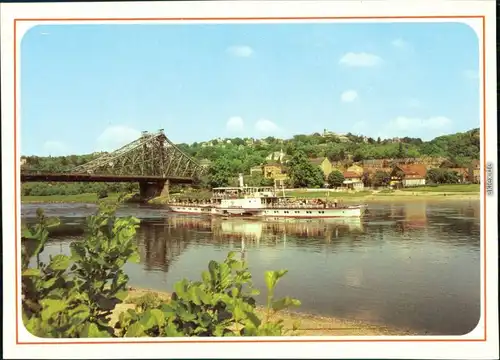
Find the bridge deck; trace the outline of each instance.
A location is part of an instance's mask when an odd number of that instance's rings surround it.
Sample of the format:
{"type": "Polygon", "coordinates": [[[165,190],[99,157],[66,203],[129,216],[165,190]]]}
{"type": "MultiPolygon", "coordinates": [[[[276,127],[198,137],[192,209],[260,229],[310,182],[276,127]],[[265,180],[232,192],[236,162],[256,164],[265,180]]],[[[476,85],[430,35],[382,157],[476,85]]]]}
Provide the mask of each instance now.
{"type": "Polygon", "coordinates": [[[154,182],[156,183],[168,180],[173,183],[190,183],[194,180],[192,178],[176,177],[143,176],[100,175],[94,174],[80,174],[58,173],[21,173],[21,182],[154,182]]]}

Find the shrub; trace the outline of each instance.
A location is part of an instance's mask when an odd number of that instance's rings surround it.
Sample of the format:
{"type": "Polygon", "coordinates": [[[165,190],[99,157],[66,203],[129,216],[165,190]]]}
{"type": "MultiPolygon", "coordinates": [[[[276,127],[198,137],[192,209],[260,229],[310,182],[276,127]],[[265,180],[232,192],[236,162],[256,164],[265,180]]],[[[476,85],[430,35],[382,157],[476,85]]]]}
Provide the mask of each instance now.
{"type": "Polygon", "coordinates": [[[118,304],[123,302],[128,295],[127,287],[128,277],[122,269],[126,262],[139,262],[139,257],[134,237],[140,220],[133,217],[116,218],[115,213],[116,206],[101,204],[97,213],[87,219],[87,230],[84,240],[70,243],[71,256],[61,255],[51,256],[47,265],[39,261],[39,255],[43,252],[49,233],[49,228],[59,225],[59,220],[45,216],[42,210],[37,211],[38,222],[34,227],[24,228],[22,236],[22,317],[27,330],[39,337],[73,338],[88,337],[187,336],[274,336],[286,334],[282,321],[273,319],[276,313],[291,306],[300,306],[300,301],[287,297],[275,300],[274,289],[281,278],[286,274],[286,270],[265,272],[265,277],[268,293],[265,313],[262,318],[257,315],[255,297],[260,292],[252,286],[252,277],[245,262],[236,260],[231,252],[223,262],[210,261],[207,271],[202,272],[202,281],[195,282],[183,280],[175,284],[175,290],[170,301],[163,301],[153,294],[147,294],[135,300],[137,307],[121,314],[115,327],[110,322],[110,316],[118,304]],[[36,257],[36,267],[30,267],[30,261],[36,257]]]}
{"type": "Polygon", "coordinates": [[[101,205],[97,215],[88,217],[87,224],[88,230],[85,241],[71,243],[71,256],[59,255],[51,257],[48,264],[37,262],[37,268],[28,268],[31,257],[40,255],[48,238],[48,227],[58,225],[58,220],[46,218],[41,210],[37,211],[38,223],[34,228],[24,230],[22,237],[38,243],[33,252],[29,252],[28,247],[23,246],[22,279],[22,300],[23,320],[28,331],[39,337],[59,337],[64,338],[87,337],[102,337],[113,336],[114,330],[109,324],[109,316],[117,304],[123,301],[127,295],[126,289],[128,278],[121,267],[128,261],[138,261],[139,259],[134,237],[139,220],[133,217],[119,218],[114,217],[114,208],[101,205]]]}
{"type": "Polygon", "coordinates": [[[252,277],[245,262],[236,260],[232,251],[222,263],[213,261],[209,262],[208,271],[202,272],[202,281],[194,282],[185,279],[175,283],[175,291],[170,302],[149,308],[139,307],[134,310],[130,309],[121,314],[117,326],[120,330],[120,335],[127,337],[150,336],[277,336],[286,334],[282,320],[272,321],[273,316],[279,311],[292,306],[300,306],[300,301],[287,297],[278,300],[274,299],[274,290],[280,278],[286,274],[286,270],[265,272],[265,278],[268,291],[267,302],[264,319],[260,318],[256,311],[256,303],[253,296],[260,292],[252,287],[252,277]]]}

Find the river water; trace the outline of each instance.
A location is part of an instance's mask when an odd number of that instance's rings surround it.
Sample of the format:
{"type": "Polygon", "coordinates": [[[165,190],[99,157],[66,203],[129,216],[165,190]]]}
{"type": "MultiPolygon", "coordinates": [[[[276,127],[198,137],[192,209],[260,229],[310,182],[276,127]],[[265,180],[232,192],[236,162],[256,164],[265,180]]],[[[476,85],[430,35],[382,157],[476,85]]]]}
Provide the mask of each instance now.
{"type": "MultiPolygon", "coordinates": [[[[263,274],[265,270],[289,269],[288,273],[278,285],[278,295],[288,295],[301,299],[302,305],[298,311],[342,318],[412,330],[422,334],[458,335],[467,333],[476,327],[480,314],[480,201],[447,201],[440,202],[380,203],[370,204],[368,213],[363,220],[297,220],[293,221],[220,219],[169,214],[161,208],[138,205],[127,205],[118,211],[118,215],[134,215],[142,220],[137,239],[142,263],[125,265],[132,286],[155,289],[159,291],[172,291],[174,283],[183,277],[197,281],[210,260],[223,260],[228,252],[233,250],[248,261],[256,286],[264,290],[263,274]]],[[[59,217],[65,226],[53,236],[44,253],[43,259],[51,254],[69,253],[69,242],[80,239],[84,217],[96,211],[95,206],[86,204],[22,204],[22,218],[31,222],[38,207],[43,207],[47,215],[59,217]]]]}

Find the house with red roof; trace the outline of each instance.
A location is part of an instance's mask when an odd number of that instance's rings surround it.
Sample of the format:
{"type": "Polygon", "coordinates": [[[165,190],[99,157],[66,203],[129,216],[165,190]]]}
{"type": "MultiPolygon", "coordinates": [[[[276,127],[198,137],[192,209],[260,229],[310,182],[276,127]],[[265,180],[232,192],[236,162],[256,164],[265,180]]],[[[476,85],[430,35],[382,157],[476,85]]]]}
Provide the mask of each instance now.
{"type": "Polygon", "coordinates": [[[422,186],[426,184],[426,180],[427,170],[426,166],[422,164],[411,164],[409,165],[397,165],[393,167],[391,174],[391,185],[396,186],[409,187],[422,186]]]}
{"type": "Polygon", "coordinates": [[[345,171],[344,173],[343,171],[344,180],[343,184],[345,188],[355,190],[363,190],[364,188],[364,184],[362,180],[362,175],[357,172],[351,171],[345,171]]]}

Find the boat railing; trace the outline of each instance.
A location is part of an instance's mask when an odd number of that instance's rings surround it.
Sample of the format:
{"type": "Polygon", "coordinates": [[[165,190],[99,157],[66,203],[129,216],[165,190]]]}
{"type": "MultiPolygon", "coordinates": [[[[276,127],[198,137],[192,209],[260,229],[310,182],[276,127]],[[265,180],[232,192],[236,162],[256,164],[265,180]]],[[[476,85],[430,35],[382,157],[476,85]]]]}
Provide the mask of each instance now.
{"type": "Polygon", "coordinates": [[[168,203],[169,205],[178,206],[183,206],[202,207],[207,207],[212,206],[215,204],[208,202],[204,202],[206,203],[200,202],[187,202],[177,201],[173,201],[168,203]]]}
{"type": "Polygon", "coordinates": [[[270,204],[266,205],[267,208],[280,209],[319,209],[317,208],[333,209],[338,208],[336,209],[346,208],[346,206],[340,205],[338,203],[336,207],[335,204],[300,204],[288,203],[284,203],[282,204],[270,204]]]}

